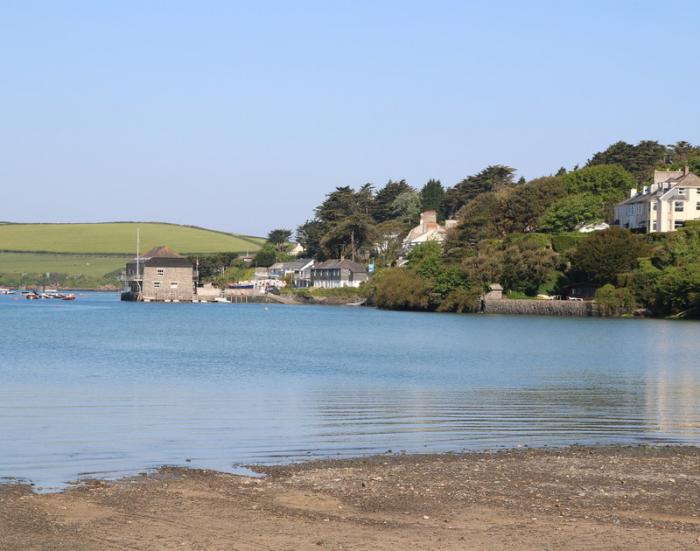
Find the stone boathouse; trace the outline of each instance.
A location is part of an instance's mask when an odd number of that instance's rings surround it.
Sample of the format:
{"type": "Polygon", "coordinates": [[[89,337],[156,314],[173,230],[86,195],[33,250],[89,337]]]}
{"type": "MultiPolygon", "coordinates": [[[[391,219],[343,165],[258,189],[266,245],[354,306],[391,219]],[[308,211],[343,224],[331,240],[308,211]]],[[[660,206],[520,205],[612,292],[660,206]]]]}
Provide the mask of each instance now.
{"type": "Polygon", "coordinates": [[[169,302],[192,301],[195,295],[195,271],[190,260],[166,246],[158,246],[127,263],[125,272],[123,276],[125,287],[121,296],[122,300],[135,301],[158,301],[169,302]]]}

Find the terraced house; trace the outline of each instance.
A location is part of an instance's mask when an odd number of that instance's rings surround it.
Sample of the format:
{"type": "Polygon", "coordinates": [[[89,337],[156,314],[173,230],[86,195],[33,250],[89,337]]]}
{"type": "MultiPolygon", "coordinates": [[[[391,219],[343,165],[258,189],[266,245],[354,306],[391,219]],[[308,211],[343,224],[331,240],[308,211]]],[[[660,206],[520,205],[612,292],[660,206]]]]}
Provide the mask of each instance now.
{"type": "Polygon", "coordinates": [[[195,293],[195,273],[191,261],[167,246],[160,246],[154,248],[135,259],[127,263],[124,275],[125,289],[121,296],[122,300],[178,302],[185,301],[192,301],[195,293]]]}
{"type": "Polygon", "coordinates": [[[630,197],[615,207],[615,224],[628,229],[645,233],[666,232],[675,231],[687,221],[700,219],[700,177],[690,172],[687,166],[682,170],[674,171],[655,171],[653,182],[650,186],[644,186],[641,193],[634,189],[630,190],[630,197]]]}

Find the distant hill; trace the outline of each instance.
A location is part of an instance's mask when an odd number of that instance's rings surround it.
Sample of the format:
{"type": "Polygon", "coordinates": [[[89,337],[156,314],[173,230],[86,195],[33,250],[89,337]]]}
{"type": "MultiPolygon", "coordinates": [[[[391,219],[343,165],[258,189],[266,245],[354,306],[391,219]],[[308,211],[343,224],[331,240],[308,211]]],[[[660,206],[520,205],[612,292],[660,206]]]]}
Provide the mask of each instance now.
{"type": "Polygon", "coordinates": [[[127,260],[135,255],[136,243],[136,228],[140,228],[140,251],[144,252],[158,245],[167,245],[183,254],[203,254],[223,252],[255,253],[266,240],[262,238],[227,233],[196,227],[164,223],[115,222],[82,224],[19,224],[0,221],[0,286],[55,285],[77,288],[93,288],[118,285],[117,274],[124,266],[127,260]]]}
{"type": "Polygon", "coordinates": [[[140,227],[140,245],[142,252],[158,245],[168,245],[182,254],[228,252],[256,252],[265,241],[261,238],[227,233],[197,227],[163,223],[110,222],[106,223],[74,224],[26,224],[0,223],[0,251],[95,254],[134,254],[136,246],[136,229],[140,227]]]}

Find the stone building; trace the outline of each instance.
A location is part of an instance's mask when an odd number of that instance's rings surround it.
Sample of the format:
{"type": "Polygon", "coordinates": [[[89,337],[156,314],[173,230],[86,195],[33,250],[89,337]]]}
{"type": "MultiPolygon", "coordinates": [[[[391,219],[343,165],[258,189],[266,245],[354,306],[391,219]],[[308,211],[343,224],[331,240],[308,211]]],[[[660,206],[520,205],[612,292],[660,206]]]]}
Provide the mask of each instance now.
{"type": "Polygon", "coordinates": [[[630,197],[615,207],[615,224],[628,229],[645,233],[668,232],[675,231],[687,221],[700,219],[700,178],[688,170],[687,165],[684,170],[672,171],[655,171],[653,182],[650,186],[644,186],[641,193],[634,189],[630,190],[630,197]]]}
{"type": "Polygon", "coordinates": [[[183,301],[192,301],[195,294],[195,273],[192,262],[167,246],[160,246],[154,248],[135,259],[127,263],[124,275],[125,288],[122,294],[122,300],[178,302],[183,301]]]}

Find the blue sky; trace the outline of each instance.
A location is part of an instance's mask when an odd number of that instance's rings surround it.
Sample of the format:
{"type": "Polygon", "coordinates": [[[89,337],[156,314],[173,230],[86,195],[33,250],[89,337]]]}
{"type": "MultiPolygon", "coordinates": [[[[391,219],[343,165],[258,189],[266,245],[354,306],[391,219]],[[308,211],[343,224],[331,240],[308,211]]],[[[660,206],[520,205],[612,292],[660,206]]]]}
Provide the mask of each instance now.
{"type": "Polygon", "coordinates": [[[294,227],[312,215],[313,208],[333,187],[405,178],[417,188],[433,177],[449,186],[492,163],[509,164],[527,179],[585,162],[592,153],[618,140],[700,141],[699,44],[693,24],[700,19],[699,1],[391,1],[245,2],[223,1],[65,1],[3,0],[0,11],[0,220],[42,221],[158,220],[206,226],[228,231],[263,234],[275,227],[294,227]]]}

